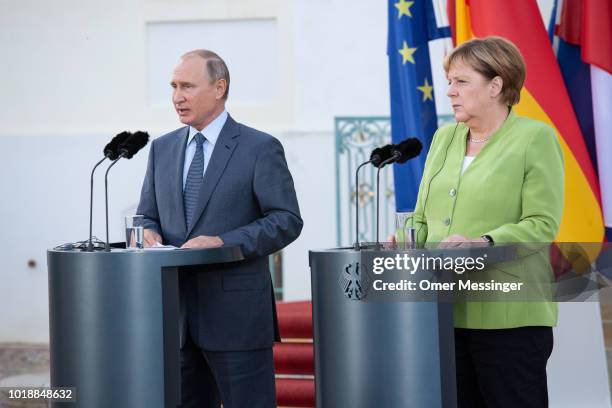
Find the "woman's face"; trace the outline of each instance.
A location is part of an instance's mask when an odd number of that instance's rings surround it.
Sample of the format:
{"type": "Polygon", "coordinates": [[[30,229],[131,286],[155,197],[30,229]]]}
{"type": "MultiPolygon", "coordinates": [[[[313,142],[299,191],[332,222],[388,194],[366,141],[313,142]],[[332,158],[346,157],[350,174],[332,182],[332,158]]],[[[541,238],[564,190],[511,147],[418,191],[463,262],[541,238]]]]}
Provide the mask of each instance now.
{"type": "Polygon", "coordinates": [[[498,103],[496,96],[500,93],[495,91],[492,82],[472,68],[470,65],[464,63],[461,59],[457,59],[451,64],[447,73],[447,77],[449,86],[447,95],[450,99],[453,110],[455,115],[455,119],[459,122],[467,122],[469,126],[470,120],[483,116],[493,103],[498,103]]]}

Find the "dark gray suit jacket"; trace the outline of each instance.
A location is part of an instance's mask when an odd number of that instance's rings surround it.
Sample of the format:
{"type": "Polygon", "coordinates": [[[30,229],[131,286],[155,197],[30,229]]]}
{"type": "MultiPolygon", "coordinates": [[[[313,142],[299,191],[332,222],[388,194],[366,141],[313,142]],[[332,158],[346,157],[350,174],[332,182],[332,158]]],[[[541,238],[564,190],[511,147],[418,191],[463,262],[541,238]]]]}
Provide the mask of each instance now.
{"type": "Polygon", "coordinates": [[[157,231],[162,237],[165,244],[180,246],[188,240],[199,235],[220,236],[226,245],[240,245],[246,258],[243,262],[211,267],[192,267],[182,269],[180,283],[182,300],[186,305],[186,321],[182,325],[183,342],[187,322],[193,341],[203,349],[215,351],[246,350],[270,347],[275,339],[279,339],[275,308],[267,255],[286,247],[300,235],[302,224],[292,178],[287,166],[282,145],[274,137],[238,123],[228,116],[214,148],[200,191],[193,225],[189,230],[185,222],[182,186],[185,149],[188,136],[188,127],[180,128],[157,139],[151,144],[147,169],[137,213],[145,216],[145,227],[157,231]]]}

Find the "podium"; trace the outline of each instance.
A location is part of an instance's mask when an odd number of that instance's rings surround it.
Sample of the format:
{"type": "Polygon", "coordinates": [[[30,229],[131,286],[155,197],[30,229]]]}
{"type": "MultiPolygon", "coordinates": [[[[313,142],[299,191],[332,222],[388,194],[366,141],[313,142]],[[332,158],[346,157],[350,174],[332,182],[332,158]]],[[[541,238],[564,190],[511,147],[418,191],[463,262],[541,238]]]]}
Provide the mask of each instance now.
{"type": "Polygon", "coordinates": [[[490,265],[515,259],[517,252],[513,246],[447,249],[411,249],[389,252],[343,248],[309,251],[313,316],[313,335],[315,358],[315,387],[317,408],[338,407],[365,408],[456,408],[456,380],[454,339],[453,298],[437,293],[423,301],[408,301],[401,297],[384,298],[372,291],[373,277],[368,269],[375,254],[383,256],[399,253],[416,258],[423,255],[449,257],[486,257],[490,265]]]}
{"type": "Polygon", "coordinates": [[[180,402],[180,351],[179,326],[180,316],[178,275],[180,266],[214,264],[239,261],[244,258],[239,247],[223,247],[203,250],[153,250],[128,251],[124,249],[114,249],[109,252],[83,252],[76,250],[48,250],[50,345],[50,364],[51,386],[75,388],[76,402],[53,402],[51,407],[92,408],[176,407],[180,402]]]}
{"type": "Polygon", "coordinates": [[[451,408],[456,406],[453,312],[451,303],[419,302],[368,302],[367,293],[347,293],[347,286],[352,283],[357,292],[363,282],[357,282],[363,275],[359,270],[362,252],[347,248],[310,251],[309,256],[312,283],[313,337],[315,352],[315,387],[317,408],[334,407],[369,408],[383,407],[388,408],[451,408]]]}

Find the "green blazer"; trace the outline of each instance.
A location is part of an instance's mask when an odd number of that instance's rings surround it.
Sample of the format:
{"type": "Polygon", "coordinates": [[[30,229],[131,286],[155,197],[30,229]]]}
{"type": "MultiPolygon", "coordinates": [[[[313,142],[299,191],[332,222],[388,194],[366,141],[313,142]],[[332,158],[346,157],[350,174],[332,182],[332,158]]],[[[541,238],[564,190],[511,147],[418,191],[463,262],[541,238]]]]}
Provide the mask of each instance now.
{"type": "MultiPolygon", "coordinates": [[[[434,136],[426,162],[414,214],[414,225],[419,243],[436,243],[453,234],[461,234],[472,238],[490,234],[496,244],[509,243],[551,243],[559,230],[563,207],[564,169],[562,151],[553,129],[541,122],[518,116],[512,110],[503,125],[494,134],[462,175],[461,170],[465,154],[468,128],[464,123],[450,124],[439,129],[434,136]]],[[[456,302],[454,310],[455,327],[484,329],[509,328],[528,326],[555,326],[557,319],[557,305],[553,302],[456,302]]],[[[521,264],[496,265],[497,276],[502,275],[509,281],[529,279],[538,276],[550,282],[552,274],[547,252],[542,251],[521,264]]]]}

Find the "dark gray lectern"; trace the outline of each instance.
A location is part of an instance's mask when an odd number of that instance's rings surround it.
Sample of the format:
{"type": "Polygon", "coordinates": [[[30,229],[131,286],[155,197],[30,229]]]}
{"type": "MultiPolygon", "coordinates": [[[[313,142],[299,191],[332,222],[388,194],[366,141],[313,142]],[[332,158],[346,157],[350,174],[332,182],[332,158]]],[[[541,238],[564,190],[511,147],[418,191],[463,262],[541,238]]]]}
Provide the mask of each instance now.
{"type": "Polygon", "coordinates": [[[362,408],[454,408],[456,404],[453,316],[452,303],[384,301],[369,302],[365,287],[368,283],[361,268],[362,252],[347,248],[309,251],[312,285],[313,332],[315,351],[315,372],[316,404],[318,408],[339,407],[362,408]]]}
{"type": "Polygon", "coordinates": [[[51,387],[74,387],[76,391],[76,402],[54,402],[51,407],[92,408],[176,407],[180,401],[178,266],[225,263],[243,260],[243,254],[238,246],[202,250],[134,251],[114,249],[110,252],[48,251],[51,387]]]}

